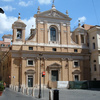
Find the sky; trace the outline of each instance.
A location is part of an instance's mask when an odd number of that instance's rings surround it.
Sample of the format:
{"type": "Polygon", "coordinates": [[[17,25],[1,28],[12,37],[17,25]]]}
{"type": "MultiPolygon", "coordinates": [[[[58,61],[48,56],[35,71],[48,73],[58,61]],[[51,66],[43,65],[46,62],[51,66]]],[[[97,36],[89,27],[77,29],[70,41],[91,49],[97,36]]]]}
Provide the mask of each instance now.
{"type": "MultiPolygon", "coordinates": [[[[52,4],[53,0],[0,0],[0,8],[4,8],[3,9],[5,13],[3,14],[0,13],[0,40],[2,40],[2,36],[5,34],[12,34],[12,25],[18,18],[18,13],[22,14],[20,15],[23,22],[27,25],[26,30],[26,38],[28,37],[30,33],[30,29],[32,28],[32,25],[34,25],[34,29],[36,27],[35,22],[34,14],[37,14],[37,9],[39,5],[40,7],[40,11],[42,12],[48,10],[50,10],[52,8],[52,4]]],[[[100,24],[100,0],[54,0],[54,4],[57,10],[65,14],[66,14],[66,10],[68,10],[69,17],[71,17],[72,18],[71,23],[71,30],[73,31],[78,25],[78,20],[80,20],[81,24],[98,25],[100,24]]]]}

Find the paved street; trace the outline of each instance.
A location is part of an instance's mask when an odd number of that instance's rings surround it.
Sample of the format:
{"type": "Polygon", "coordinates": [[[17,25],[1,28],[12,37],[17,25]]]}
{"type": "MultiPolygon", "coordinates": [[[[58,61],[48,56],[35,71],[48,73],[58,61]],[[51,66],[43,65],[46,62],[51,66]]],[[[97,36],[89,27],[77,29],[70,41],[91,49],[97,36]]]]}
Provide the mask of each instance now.
{"type": "MultiPolygon", "coordinates": [[[[100,91],[99,91],[91,90],[93,91],[89,90],[74,90],[60,89],[59,92],[59,100],[100,100],[100,91]]],[[[23,95],[22,93],[15,92],[12,90],[8,88],[6,88],[6,89],[3,93],[3,94],[0,98],[0,100],[40,100],[36,97],[38,97],[38,90],[35,90],[35,97],[23,95]]],[[[43,100],[49,100],[49,90],[47,89],[45,89],[44,94],[44,98],[41,99],[43,100]]],[[[43,93],[43,91],[41,92],[43,93]]],[[[42,95],[43,98],[43,94],[42,95]]]]}

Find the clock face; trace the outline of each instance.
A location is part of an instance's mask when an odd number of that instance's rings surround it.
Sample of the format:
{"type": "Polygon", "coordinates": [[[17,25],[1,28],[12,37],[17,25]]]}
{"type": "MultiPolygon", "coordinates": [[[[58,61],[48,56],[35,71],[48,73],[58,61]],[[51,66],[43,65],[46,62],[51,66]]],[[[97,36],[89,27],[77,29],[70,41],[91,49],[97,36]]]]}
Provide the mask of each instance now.
{"type": "Polygon", "coordinates": [[[17,39],[22,39],[22,30],[21,29],[17,29],[17,39]]]}

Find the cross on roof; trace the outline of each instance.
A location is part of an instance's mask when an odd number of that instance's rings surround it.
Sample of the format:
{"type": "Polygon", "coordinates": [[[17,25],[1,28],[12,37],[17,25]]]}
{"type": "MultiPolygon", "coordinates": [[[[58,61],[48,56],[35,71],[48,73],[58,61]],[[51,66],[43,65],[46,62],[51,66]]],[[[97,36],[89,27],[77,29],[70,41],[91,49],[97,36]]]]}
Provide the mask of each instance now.
{"type": "Polygon", "coordinates": [[[54,1],[56,0],[53,0],[53,5],[54,3],[54,1]]]}

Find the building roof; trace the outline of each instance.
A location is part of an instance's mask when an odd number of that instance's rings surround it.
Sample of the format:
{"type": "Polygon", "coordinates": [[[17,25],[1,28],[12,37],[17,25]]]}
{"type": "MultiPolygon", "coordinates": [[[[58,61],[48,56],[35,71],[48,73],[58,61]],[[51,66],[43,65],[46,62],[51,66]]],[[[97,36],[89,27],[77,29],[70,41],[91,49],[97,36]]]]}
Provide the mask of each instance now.
{"type": "Polygon", "coordinates": [[[53,4],[52,9],[42,12],[40,12],[40,8],[38,8],[38,14],[36,14],[34,15],[35,19],[37,17],[47,17],[52,18],[53,16],[53,18],[66,19],[69,21],[73,18],[70,18],[68,15],[68,11],[66,11],[66,15],[57,10],[56,9],[54,5],[53,4]]]}
{"type": "Polygon", "coordinates": [[[95,27],[93,25],[83,24],[82,26],[85,30],[89,30],[90,28],[95,27]]]}

